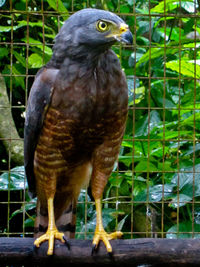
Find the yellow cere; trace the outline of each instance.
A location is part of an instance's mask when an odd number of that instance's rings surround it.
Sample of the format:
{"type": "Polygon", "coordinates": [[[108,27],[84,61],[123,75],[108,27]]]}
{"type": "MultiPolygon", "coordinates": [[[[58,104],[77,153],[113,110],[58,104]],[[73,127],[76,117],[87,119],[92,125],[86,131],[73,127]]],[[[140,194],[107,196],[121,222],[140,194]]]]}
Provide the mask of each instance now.
{"type": "Polygon", "coordinates": [[[123,23],[120,25],[120,34],[122,34],[122,33],[127,31],[129,28],[127,24],[123,23]]]}

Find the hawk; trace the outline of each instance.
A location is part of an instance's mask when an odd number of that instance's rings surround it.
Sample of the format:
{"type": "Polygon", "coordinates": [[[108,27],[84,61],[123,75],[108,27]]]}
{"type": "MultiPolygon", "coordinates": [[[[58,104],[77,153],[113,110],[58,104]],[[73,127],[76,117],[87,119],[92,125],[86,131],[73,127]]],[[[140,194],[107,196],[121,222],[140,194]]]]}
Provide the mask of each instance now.
{"type": "Polygon", "coordinates": [[[104,189],[118,155],[125,128],[128,106],[127,84],[117,56],[110,48],[116,41],[131,44],[133,38],[128,26],[119,16],[107,11],[88,8],[79,11],[72,15],[64,24],[55,39],[52,57],[49,62],[38,71],[30,92],[26,112],[24,136],[24,154],[25,170],[30,191],[33,195],[37,195],[37,205],[35,225],[35,246],[39,247],[42,242],[48,241],[48,255],[53,255],[54,240],[58,239],[69,244],[66,238],[73,238],[75,233],[76,205],[81,188],[91,182],[91,188],[96,208],[96,227],[93,240],[92,252],[96,249],[101,239],[104,243],[108,252],[113,252],[109,240],[122,236],[121,231],[109,234],[104,230],[102,221],[101,200],[104,189]]]}

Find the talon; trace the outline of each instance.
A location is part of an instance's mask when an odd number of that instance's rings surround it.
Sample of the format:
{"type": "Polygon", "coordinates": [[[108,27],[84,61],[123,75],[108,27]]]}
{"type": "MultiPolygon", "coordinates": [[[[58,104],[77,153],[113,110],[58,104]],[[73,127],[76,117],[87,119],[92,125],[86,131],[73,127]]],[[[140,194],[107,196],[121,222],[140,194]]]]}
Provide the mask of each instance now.
{"type": "Polygon", "coordinates": [[[68,240],[67,240],[65,236],[63,236],[63,238],[64,242],[68,249],[69,251],[70,249],[70,244],[68,240]]]}
{"type": "Polygon", "coordinates": [[[97,248],[96,244],[92,244],[92,250],[91,255],[93,255],[97,248]]]}
{"type": "Polygon", "coordinates": [[[48,229],[46,233],[35,240],[34,245],[38,248],[42,242],[43,243],[44,241],[48,241],[49,243],[47,254],[50,255],[54,254],[53,253],[54,247],[54,239],[58,239],[62,242],[65,242],[63,238],[64,234],[59,232],[57,232],[59,231],[55,228],[51,229],[48,229]]]}
{"type": "Polygon", "coordinates": [[[105,246],[110,257],[114,254],[112,254],[112,249],[111,245],[109,241],[110,240],[114,239],[119,238],[123,235],[122,234],[121,232],[115,232],[110,234],[106,233],[104,229],[99,230],[97,229],[96,228],[95,234],[93,240],[92,251],[92,255],[96,250],[98,246],[100,240],[102,240],[105,246]]]}
{"type": "Polygon", "coordinates": [[[113,258],[113,252],[108,252],[109,257],[112,258],[113,258]]]}
{"type": "Polygon", "coordinates": [[[39,247],[41,243],[45,242],[43,241],[48,241],[48,248],[47,255],[53,255],[54,245],[54,241],[55,239],[59,239],[62,243],[67,243],[65,239],[64,238],[64,233],[59,232],[57,228],[55,223],[54,210],[53,203],[54,199],[53,197],[49,197],[47,203],[48,201],[48,214],[49,220],[47,232],[38,238],[34,241],[34,245],[37,247],[39,247]]]}
{"type": "Polygon", "coordinates": [[[101,204],[100,199],[96,199],[95,202],[97,214],[97,219],[96,217],[97,223],[93,240],[92,255],[98,246],[100,240],[102,240],[105,246],[110,257],[112,257],[112,249],[111,245],[109,241],[110,240],[114,239],[119,238],[123,235],[123,233],[119,231],[109,234],[104,230],[102,220],[101,204]]]}
{"type": "Polygon", "coordinates": [[[35,251],[36,252],[38,248],[34,243],[33,247],[33,251],[35,251]]]}

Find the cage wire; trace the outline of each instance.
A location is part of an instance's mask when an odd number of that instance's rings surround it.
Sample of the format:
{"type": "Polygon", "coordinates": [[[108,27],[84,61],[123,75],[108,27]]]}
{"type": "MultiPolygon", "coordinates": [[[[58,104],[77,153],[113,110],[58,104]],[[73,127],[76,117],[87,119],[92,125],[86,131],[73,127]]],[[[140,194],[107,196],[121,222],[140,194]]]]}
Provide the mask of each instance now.
{"type": "MultiPolygon", "coordinates": [[[[184,237],[198,237],[200,232],[200,209],[199,205],[200,187],[200,68],[200,21],[199,17],[200,7],[199,1],[173,0],[156,1],[144,0],[81,1],[75,0],[36,0],[32,1],[24,0],[0,0],[0,99],[0,191],[0,236],[13,236],[22,237],[33,236],[33,229],[36,199],[30,199],[27,192],[27,183],[24,175],[23,162],[23,126],[28,95],[36,73],[51,57],[54,38],[65,20],[73,13],[83,8],[89,7],[110,10],[123,18],[130,27],[134,37],[134,42],[132,46],[113,45],[113,49],[120,59],[122,67],[126,73],[129,93],[129,111],[126,130],[122,144],[118,161],[115,166],[104,192],[103,201],[103,220],[107,231],[120,230],[124,232],[124,238],[155,237],[179,238],[184,237]]],[[[81,190],[77,208],[77,215],[76,238],[91,239],[94,233],[95,221],[95,209],[90,188],[81,190]]]]}

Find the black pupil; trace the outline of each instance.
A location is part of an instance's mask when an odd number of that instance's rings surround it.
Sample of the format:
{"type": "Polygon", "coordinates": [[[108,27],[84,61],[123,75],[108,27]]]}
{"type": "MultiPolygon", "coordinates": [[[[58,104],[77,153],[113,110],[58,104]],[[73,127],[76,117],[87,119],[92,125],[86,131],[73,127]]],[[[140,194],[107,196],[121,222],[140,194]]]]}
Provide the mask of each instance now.
{"type": "Polygon", "coordinates": [[[105,23],[101,23],[101,27],[104,28],[106,28],[106,24],[105,23]]]}

